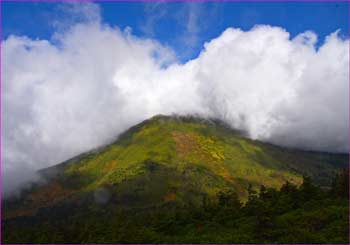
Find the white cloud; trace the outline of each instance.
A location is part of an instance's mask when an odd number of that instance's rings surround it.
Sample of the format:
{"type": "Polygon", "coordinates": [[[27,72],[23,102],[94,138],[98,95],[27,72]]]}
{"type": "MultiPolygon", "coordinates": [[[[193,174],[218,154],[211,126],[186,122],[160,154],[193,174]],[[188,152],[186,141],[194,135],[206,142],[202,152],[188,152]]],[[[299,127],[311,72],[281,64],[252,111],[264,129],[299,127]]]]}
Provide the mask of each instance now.
{"type": "Polygon", "coordinates": [[[292,147],[328,151],[346,151],[348,147],[347,137],[348,133],[348,90],[348,66],[349,62],[348,53],[349,41],[341,40],[335,32],[329,36],[323,45],[317,52],[314,46],[316,39],[316,34],[309,32],[303,33],[291,40],[288,33],[283,29],[267,26],[259,26],[245,33],[236,29],[228,29],[218,38],[205,45],[206,49],[198,59],[200,70],[197,77],[201,82],[201,90],[205,99],[206,106],[212,108],[213,116],[220,116],[235,126],[246,129],[253,138],[261,139],[292,147]]]}
{"type": "Polygon", "coordinates": [[[20,181],[31,177],[34,170],[49,166],[107,142],[132,125],[156,114],[199,114],[223,119],[234,127],[248,131],[251,137],[287,146],[317,150],[343,152],[348,150],[348,107],[349,90],[348,85],[349,41],[340,39],[336,32],[330,35],[319,50],[315,50],[316,34],[308,31],[291,40],[288,32],[278,27],[258,26],[246,32],[230,27],[217,38],[205,44],[205,48],[199,57],[185,64],[179,64],[174,61],[174,52],[153,40],[137,38],[130,33],[100,23],[98,18],[86,22],[77,24],[56,36],[55,45],[46,40],[32,40],[25,37],[11,36],[2,42],[2,66],[3,156],[2,163],[4,192],[10,193],[20,181]]]}

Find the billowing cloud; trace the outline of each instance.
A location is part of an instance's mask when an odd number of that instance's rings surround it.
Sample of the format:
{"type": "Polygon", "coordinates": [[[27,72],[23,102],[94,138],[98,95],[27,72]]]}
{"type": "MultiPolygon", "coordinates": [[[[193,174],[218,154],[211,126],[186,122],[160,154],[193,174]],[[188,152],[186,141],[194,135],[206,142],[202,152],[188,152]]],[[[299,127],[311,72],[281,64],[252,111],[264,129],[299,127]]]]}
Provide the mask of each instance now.
{"type": "Polygon", "coordinates": [[[100,18],[96,17],[90,20],[73,25],[68,29],[55,34],[54,43],[48,40],[33,40],[27,37],[11,36],[2,42],[2,154],[3,191],[10,194],[19,183],[32,178],[35,170],[56,164],[86,150],[105,144],[132,125],[157,114],[198,114],[203,116],[220,118],[236,128],[248,131],[250,137],[290,147],[335,152],[344,152],[348,150],[349,96],[348,78],[349,52],[349,40],[344,40],[335,32],[329,35],[323,45],[316,50],[316,34],[308,31],[291,39],[288,32],[278,27],[258,26],[248,31],[228,27],[219,37],[205,44],[202,53],[195,59],[183,64],[177,62],[175,52],[152,39],[142,39],[132,35],[130,29],[123,30],[100,23],[100,18]]]}

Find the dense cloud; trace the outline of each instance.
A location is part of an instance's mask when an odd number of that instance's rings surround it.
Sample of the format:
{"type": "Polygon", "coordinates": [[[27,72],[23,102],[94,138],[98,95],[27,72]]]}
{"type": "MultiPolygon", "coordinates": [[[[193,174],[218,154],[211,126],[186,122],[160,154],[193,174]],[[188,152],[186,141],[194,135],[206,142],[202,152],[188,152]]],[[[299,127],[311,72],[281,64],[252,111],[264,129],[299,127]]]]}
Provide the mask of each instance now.
{"type": "Polygon", "coordinates": [[[313,32],[304,32],[291,40],[287,31],[277,27],[259,26],[245,32],[238,29],[229,28],[217,38],[205,44],[199,57],[184,64],[177,63],[174,52],[156,41],[133,36],[130,29],[123,30],[100,23],[99,17],[76,25],[55,35],[55,42],[44,40],[33,40],[26,37],[10,36],[2,44],[2,153],[3,192],[10,193],[21,182],[32,178],[35,170],[55,164],[79,153],[104,144],[132,125],[157,114],[197,114],[207,117],[216,117],[224,120],[236,128],[247,130],[251,137],[291,147],[334,152],[344,152],[348,150],[349,89],[348,85],[349,41],[341,39],[336,32],[328,36],[324,44],[317,50],[315,46],[317,38],[313,32]]]}

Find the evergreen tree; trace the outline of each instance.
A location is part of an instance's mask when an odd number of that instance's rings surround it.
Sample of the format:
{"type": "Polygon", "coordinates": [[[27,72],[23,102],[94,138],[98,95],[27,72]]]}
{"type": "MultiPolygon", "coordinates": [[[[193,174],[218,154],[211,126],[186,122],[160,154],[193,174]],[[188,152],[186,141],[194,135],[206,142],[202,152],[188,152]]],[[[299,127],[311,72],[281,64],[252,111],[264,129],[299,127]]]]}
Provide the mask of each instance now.
{"type": "Polygon", "coordinates": [[[335,177],[332,182],[331,192],[331,196],[340,198],[344,198],[349,199],[349,169],[342,169],[335,177]]]}

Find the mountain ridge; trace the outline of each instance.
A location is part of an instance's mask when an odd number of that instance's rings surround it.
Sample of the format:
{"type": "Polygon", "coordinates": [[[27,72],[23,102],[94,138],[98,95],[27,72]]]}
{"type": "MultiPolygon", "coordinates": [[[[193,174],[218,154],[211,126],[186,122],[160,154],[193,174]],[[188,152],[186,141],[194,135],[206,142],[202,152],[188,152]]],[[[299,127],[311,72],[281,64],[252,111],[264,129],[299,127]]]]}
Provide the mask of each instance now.
{"type": "MultiPolygon", "coordinates": [[[[210,121],[194,117],[168,116],[159,115],[131,127],[111,143],[86,152],[54,166],[39,171],[43,180],[22,193],[20,197],[3,200],[2,221],[7,228],[4,236],[17,237],[16,232],[11,232],[11,227],[21,226],[26,235],[29,224],[36,224],[45,227],[45,223],[54,228],[57,222],[64,227],[65,218],[83,225],[85,219],[94,220],[100,216],[107,220],[112,216],[123,217],[131,222],[145,222],[136,220],[136,214],[145,217],[158,212],[175,213],[184,210],[201,209],[221,195],[235,195],[242,204],[250,201],[252,192],[259,192],[262,185],[269,190],[278,190],[285,185],[301,186],[306,175],[311,177],[317,184],[326,188],[331,188],[333,176],[342,168],[347,166],[348,155],[311,152],[289,149],[246,138],[242,132],[232,129],[218,120],[210,121]]],[[[74,226],[79,234],[80,228],[74,226]]]]}
{"type": "MultiPolygon", "coordinates": [[[[242,161],[246,164],[256,163],[258,165],[244,170],[248,171],[265,164],[261,170],[269,169],[271,175],[274,170],[291,172],[294,177],[290,179],[285,179],[273,187],[280,186],[287,180],[293,183],[300,183],[302,175],[311,175],[319,185],[329,186],[335,169],[346,166],[348,154],[334,154],[290,149],[246,138],[244,132],[232,129],[222,121],[215,119],[206,119],[190,116],[171,116],[157,115],[130,128],[109,144],[96,148],[78,155],[59,164],[37,171],[48,183],[51,178],[55,178],[57,174],[73,174],[78,174],[77,165],[88,164],[92,170],[93,163],[87,159],[112,152],[110,158],[105,160],[114,160],[124,154],[124,151],[135,151],[121,161],[138,162],[132,166],[141,173],[145,162],[165,162],[170,161],[159,155],[166,153],[171,161],[178,162],[191,162],[206,161],[204,165],[229,182],[238,177],[234,169],[228,169],[231,163],[227,161],[242,161]],[[156,139],[143,145],[138,141],[145,141],[154,136],[156,139]],[[139,151],[143,151],[139,158],[131,159],[139,151]],[[300,155],[297,160],[290,159],[296,155],[300,155]],[[231,153],[231,160],[225,159],[225,154],[230,157],[231,153]],[[153,131],[153,136],[146,131],[153,131]],[[221,174],[218,169],[222,168],[221,174]],[[318,161],[323,162],[321,166],[318,161]],[[157,138],[158,134],[163,135],[157,138]],[[168,147],[160,150],[164,146],[168,147]]],[[[111,161],[107,164],[103,161],[95,165],[96,171],[102,166],[112,169],[116,163],[111,161]]],[[[241,197],[246,196],[241,185],[241,197]]],[[[262,181],[256,186],[266,183],[262,181]]],[[[108,183],[101,180],[101,184],[108,183]]],[[[95,187],[100,186],[97,182],[95,187]]],[[[108,178],[102,175],[101,178],[108,178]]]]}

